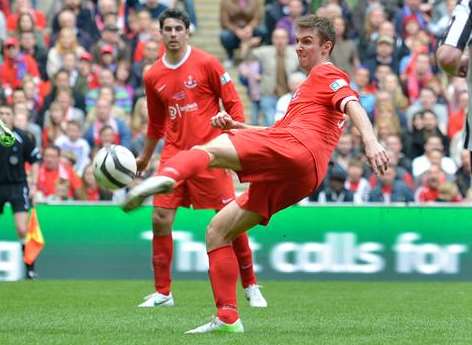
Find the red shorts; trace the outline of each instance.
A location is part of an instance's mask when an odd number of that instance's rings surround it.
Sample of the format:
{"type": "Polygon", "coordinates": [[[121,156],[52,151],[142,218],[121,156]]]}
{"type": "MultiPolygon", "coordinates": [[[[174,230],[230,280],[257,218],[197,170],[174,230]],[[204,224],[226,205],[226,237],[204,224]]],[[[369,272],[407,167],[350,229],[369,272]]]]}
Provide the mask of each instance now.
{"type": "Polygon", "coordinates": [[[242,169],[238,174],[241,182],[251,182],[249,189],[235,200],[241,208],[257,213],[264,218],[262,224],[267,224],[271,216],[278,211],[296,203],[313,192],[322,180],[317,178],[315,170],[315,163],[311,152],[294,137],[282,128],[270,128],[265,130],[241,130],[230,133],[229,137],[237,151],[242,169]]]}
{"type": "MultiPolygon", "coordinates": [[[[210,209],[219,210],[235,199],[233,182],[231,172],[223,169],[208,169],[198,175],[184,181],[175,188],[173,193],[167,194],[158,194],[154,196],[153,205],[164,208],[175,209],[179,207],[188,207],[192,206],[195,209],[210,209]]],[[[161,161],[160,166],[165,165],[161,161]]]]}

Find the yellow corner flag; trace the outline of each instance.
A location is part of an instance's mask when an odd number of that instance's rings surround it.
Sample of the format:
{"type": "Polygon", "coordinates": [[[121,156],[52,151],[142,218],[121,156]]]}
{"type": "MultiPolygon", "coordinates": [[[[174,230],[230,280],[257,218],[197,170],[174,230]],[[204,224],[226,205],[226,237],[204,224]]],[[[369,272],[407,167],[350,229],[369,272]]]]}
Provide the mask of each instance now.
{"type": "Polygon", "coordinates": [[[35,208],[32,208],[28,224],[28,231],[26,236],[24,256],[24,262],[29,265],[33,263],[36,259],[43,248],[45,243],[42,234],[38,220],[35,208]]]}

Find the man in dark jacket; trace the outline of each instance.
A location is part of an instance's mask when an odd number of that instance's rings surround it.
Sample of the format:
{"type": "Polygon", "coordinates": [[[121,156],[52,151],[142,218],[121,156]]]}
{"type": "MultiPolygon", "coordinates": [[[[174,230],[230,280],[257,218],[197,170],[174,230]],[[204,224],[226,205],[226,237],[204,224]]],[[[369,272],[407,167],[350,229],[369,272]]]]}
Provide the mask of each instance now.
{"type": "Polygon", "coordinates": [[[414,202],[414,196],[412,192],[405,183],[401,180],[396,178],[396,167],[392,165],[387,169],[384,175],[380,176],[376,187],[369,193],[368,202],[381,202],[385,203],[398,202],[414,202]]]}

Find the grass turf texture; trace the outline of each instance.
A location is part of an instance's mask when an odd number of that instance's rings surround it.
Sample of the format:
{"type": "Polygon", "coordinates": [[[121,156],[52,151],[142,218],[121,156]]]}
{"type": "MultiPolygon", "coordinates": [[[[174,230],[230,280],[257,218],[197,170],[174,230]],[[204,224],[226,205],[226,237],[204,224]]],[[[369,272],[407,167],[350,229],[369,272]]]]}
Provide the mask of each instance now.
{"type": "Polygon", "coordinates": [[[214,312],[209,284],[203,281],[178,281],[174,283],[173,291],[176,304],[175,308],[136,308],[143,295],[150,292],[150,282],[134,281],[25,281],[12,283],[0,283],[0,345],[99,344],[127,345],[134,344],[242,344],[246,345],[267,344],[273,345],[282,344],[373,344],[377,345],[402,344],[426,345],[437,344],[472,345],[472,283],[403,283],[317,282],[286,282],[266,281],[263,291],[269,302],[269,309],[250,309],[240,293],[241,315],[246,330],[246,334],[235,334],[183,335],[183,332],[206,322],[214,312]]]}

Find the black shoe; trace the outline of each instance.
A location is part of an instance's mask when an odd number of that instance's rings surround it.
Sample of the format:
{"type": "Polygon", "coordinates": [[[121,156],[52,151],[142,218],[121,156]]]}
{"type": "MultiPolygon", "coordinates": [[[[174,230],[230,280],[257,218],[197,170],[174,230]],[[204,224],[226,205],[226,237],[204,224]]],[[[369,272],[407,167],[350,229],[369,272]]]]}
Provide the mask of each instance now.
{"type": "Polygon", "coordinates": [[[38,278],[38,275],[34,269],[35,268],[27,268],[26,273],[26,279],[29,280],[34,280],[38,278]]]}

